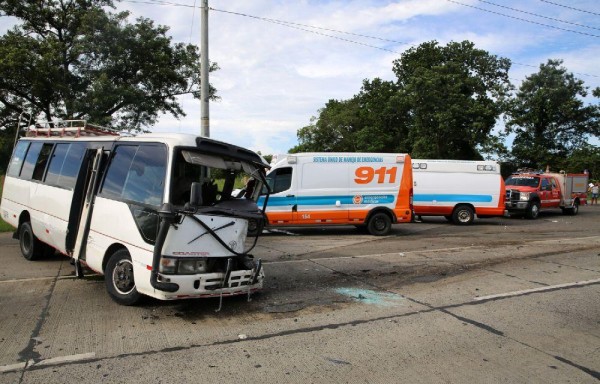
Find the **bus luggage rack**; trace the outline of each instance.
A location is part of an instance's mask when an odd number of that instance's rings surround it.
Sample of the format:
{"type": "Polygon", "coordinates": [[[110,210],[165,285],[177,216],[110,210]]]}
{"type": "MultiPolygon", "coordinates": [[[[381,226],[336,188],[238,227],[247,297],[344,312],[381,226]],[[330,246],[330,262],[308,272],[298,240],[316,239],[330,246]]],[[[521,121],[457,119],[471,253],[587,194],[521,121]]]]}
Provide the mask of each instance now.
{"type": "Polygon", "coordinates": [[[114,129],[88,123],[86,120],[63,120],[59,121],[44,121],[36,122],[35,126],[30,126],[27,130],[27,137],[52,136],[71,136],[75,137],[86,136],[120,136],[120,132],[114,129]]]}

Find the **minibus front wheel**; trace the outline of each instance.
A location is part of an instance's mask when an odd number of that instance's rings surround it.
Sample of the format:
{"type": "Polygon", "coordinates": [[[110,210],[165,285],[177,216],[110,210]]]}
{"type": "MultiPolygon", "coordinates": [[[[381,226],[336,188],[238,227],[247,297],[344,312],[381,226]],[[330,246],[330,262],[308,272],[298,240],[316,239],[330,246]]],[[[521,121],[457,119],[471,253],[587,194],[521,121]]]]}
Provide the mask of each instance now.
{"type": "Polygon", "coordinates": [[[109,294],[114,301],[122,305],[133,305],[139,302],[141,295],[136,289],[134,276],[133,265],[129,252],[125,249],[119,249],[111,256],[107,264],[105,272],[105,282],[106,288],[109,294]]]}

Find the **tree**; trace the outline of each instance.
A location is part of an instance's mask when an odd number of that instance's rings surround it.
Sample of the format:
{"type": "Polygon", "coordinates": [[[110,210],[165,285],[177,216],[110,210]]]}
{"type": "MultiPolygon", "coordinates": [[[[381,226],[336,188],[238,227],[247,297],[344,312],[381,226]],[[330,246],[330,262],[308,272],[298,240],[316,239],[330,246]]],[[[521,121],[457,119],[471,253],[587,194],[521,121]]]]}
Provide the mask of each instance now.
{"type": "Polygon", "coordinates": [[[457,159],[481,159],[483,153],[500,152],[503,148],[500,135],[491,135],[496,121],[505,108],[505,101],[511,88],[508,78],[509,61],[474,48],[473,42],[449,43],[446,47],[440,47],[437,42],[429,42],[408,50],[393,65],[398,81],[365,80],[360,92],[349,100],[341,101],[331,100],[319,112],[318,118],[313,118],[310,125],[302,128],[298,132],[299,145],[291,151],[355,151],[378,152],[409,152],[415,157],[457,159]]]}
{"type": "MultiPolygon", "coordinates": [[[[599,122],[599,109],[597,105],[584,105],[582,98],[587,97],[587,89],[582,81],[576,78],[563,67],[561,60],[548,60],[547,64],[542,64],[538,72],[526,78],[511,104],[507,127],[507,131],[515,134],[512,149],[512,155],[521,162],[521,165],[536,168],[544,168],[548,166],[564,165],[566,160],[579,149],[584,148],[591,137],[600,137],[599,122]]],[[[600,90],[594,90],[594,96],[600,96],[600,90]]]]}
{"type": "MultiPolygon", "coordinates": [[[[120,129],[139,130],[151,126],[163,112],[177,117],[185,116],[176,96],[197,89],[200,79],[200,61],[197,47],[180,43],[173,43],[167,35],[168,27],[156,26],[150,19],[140,18],[134,23],[127,22],[128,12],[110,13],[104,9],[113,7],[113,0],[49,0],[35,1],[5,0],[0,3],[0,9],[4,14],[18,18],[22,22],[0,38],[0,127],[6,127],[0,134],[13,137],[18,117],[23,112],[31,113],[35,117],[47,120],[60,119],[86,119],[95,123],[120,129]]],[[[216,64],[212,64],[210,70],[217,70],[216,64]]],[[[216,91],[211,87],[211,98],[216,91]]]]}
{"type": "Polygon", "coordinates": [[[405,51],[394,63],[394,71],[398,79],[398,84],[405,99],[410,106],[410,120],[409,139],[413,144],[412,151],[413,157],[452,159],[481,159],[483,152],[502,150],[501,140],[492,134],[496,121],[505,108],[505,102],[511,87],[508,76],[510,61],[504,58],[499,58],[475,47],[471,41],[453,42],[444,47],[433,41],[405,51]]]}

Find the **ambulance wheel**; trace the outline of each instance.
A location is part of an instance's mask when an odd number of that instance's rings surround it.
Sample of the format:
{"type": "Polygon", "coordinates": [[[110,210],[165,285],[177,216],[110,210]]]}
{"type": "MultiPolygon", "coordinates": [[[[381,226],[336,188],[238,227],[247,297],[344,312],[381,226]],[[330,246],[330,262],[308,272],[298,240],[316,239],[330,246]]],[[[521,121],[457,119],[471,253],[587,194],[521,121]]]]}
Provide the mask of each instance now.
{"type": "Polygon", "coordinates": [[[19,242],[21,251],[25,259],[32,261],[40,258],[44,254],[45,246],[34,234],[30,223],[31,222],[27,221],[22,223],[19,229],[19,242]]]}
{"type": "Polygon", "coordinates": [[[382,236],[388,234],[391,229],[391,218],[386,214],[382,212],[378,212],[373,215],[369,220],[367,226],[368,230],[371,235],[378,236],[382,236]]]}
{"type": "Polygon", "coordinates": [[[137,290],[135,284],[133,266],[129,252],[125,249],[120,249],[111,256],[107,264],[105,271],[105,283],[107,291],[114,301],[122,305],[133,305],[139,302],[141,298],[141,294],[137,290]]]}
{"type": "Polygon", "coordinates": [[[474,220],[474,212],[473,208],[467,205],[458,205],[454,210],[452,216],[452,220],[455,224],[462,225],[466,225],[471,224],[474,220]]]}
{"type": "Polygon", "coordinates": [[[526,218],[529,219],[533,220],[537,218],[539,216],[540,204],[539,202],[532,202],[527,208],[525,215],[526,218]]]}

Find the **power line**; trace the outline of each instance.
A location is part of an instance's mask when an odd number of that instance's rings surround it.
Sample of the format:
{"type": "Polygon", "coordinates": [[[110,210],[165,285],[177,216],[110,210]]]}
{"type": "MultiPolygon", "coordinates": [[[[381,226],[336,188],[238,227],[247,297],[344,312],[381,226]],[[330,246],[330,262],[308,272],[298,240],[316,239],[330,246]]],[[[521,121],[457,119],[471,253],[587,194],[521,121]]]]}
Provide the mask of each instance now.
{"type": "Polygon", "coordinates": [[[474,6],[466,4],[453,0],[446,0],[446,1],[467,7],[494,14],[514,19],[546,27],[564,31],[592,37],[600,37],[600,36],[588,33],[577,31],[572,30],[551,25],[546,24],[534,21],[513,16],[498,12],[492,11],[487,9],[474,6]]]}
{"type": "Polygon", "coordinates": [[[312,28],[331,31],[375,39],[403,44],[409,44],[407,43],[401,42],[380,38],[365,35],[361,35],[348,32],[337,31],[335,30],[312,26],[272,19],[265,18],[246,14],[210,8],[210,10],[252,18],[284,26],[290,28],[296,29],[336,39],[347,42],[372,48],[397,54],[401,54],[401,52],[396,51],[348,39],[333,35],[331,35],[316,31],[300,27],[298,25],[307,27],[308,28],[312,28]]]}
{"type": "Polygon", "coordinates": [[[503,8],[517,12],[526,14],[550,20],[559,22],[576,26],[591,29],[600,30],[600,28],[590,26],[576,23],[564,20],[554,18],[527,11],[521,10],[514,8],[502,5],[496,4],[492,2],[484,0],[478,0],[478,1],[498,7],[503,8]]]}
{"type": "Polygon", "coordinates": [[[544,0],[540,0],[540,1],[551,4],[557,6],[573,10],[585,13],[587,13],[595,15],[600,16],[600,13],[597,13],[582,9],[572,7],[550,1],[544,0]]]}
{"type": "MultiPolygon", "coordinates": [[[[316,26],[281,20],[262,17],[236,12],[210,8],[210,10],[223,13],[246,17],[268,22],[286,27],[304,31],[331,38],[376,49],[398,54],[403,53],[392,50],[339,37],[307,29],[301,27],[311,28],[315,29],[368,38],[372,39],[400,44],[410,45],[411,47],[415,47],[415,44],[372,36],[354,33],[316,26]]],[[[123,0],[126,2],[173,6],[178,6],[190,8],[202,8],[199,6],[194,6],[166,1],[160,0],[123,0]]],[[[492,13],[498,14],[518,19],[545,26],[547,25],[527,20],[521,19],[511,16],[483,9],[480,9],[492,13]]],[[[532,68],[538,68],[538,65],[527,64],[511,61],[512,64],[532,68]]],[[[599,75],[577,72],[573,72],[573,74],[591,77],[599,78],[599,75]]],[[[446,0],[448,1],[478,9],[479,8],[464,4],[451,0],[446,0]]],[[[557,27],[549,26],[554,28],[561,29],[557,27]]],[[[591,35],[599,38],[600,36],[591,35]]]]}

